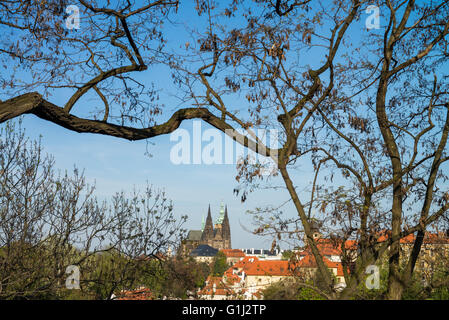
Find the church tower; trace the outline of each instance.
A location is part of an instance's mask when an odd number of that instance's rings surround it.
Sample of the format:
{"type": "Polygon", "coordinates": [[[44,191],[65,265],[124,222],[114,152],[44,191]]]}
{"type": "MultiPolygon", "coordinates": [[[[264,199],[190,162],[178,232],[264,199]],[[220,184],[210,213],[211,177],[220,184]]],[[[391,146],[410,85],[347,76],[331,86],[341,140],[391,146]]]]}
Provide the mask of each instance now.
{"type": "Polygon", "coordinates": [[[203,218],[203,224],[201,230],[190,230],[188,238],[185,242],[186,243],[185,247],[190,249],[199,245],[208,245],[216,249],[231,249],[231,237],[229,220],[227,208],[222,204],[220,208],[220,212],[214,224],[212,217],[210,203],[209,206],[207,216],[205,223],[203,218]]]}
{"type": "Polygon", "coordinates": [[[209,205],[208,214],[206,220],[205,226],[201,236],[201,242],[205,244],[209,244],[210,243],[209,240],[214,238],[214,232],[212,219],[210,207],[210,203],[209,205]]]}
{"type": "Polygon", "coordinates": [[[231,248],[231,236],[230,227],[227,209],[227,206],[226,206],[223,220],[222,225],[222,240],[223,238],[225,248],[231,248]]]}
{"type": "Polygon", "coordinates": [[[210,204],[209,206],[206,220],[204,224],[204,217],[203,215],[201,230],[190,230],[186,239],[183,239],[180,248],[181,254],[185,255],[189,253],[200,245],[207,245],[218,250],[225,249],[232,249],[231,244],[231,237],[230,226],[227,208],[222,203],[220,207],[220,213],[214,224],[212,218],[210,204]]]}

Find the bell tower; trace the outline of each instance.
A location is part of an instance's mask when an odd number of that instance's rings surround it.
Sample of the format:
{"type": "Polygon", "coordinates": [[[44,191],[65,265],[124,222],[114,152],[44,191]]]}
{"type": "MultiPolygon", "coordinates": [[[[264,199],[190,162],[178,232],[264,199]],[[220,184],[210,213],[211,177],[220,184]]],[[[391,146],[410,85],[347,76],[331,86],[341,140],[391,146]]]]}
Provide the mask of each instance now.
{"type": "Polygon", "coordinates": [[[201,242],[207,244],[208,244],[211,239],[213,239],[214,235],[214,232],[212,219],[211,215],[210,204],[209,205],[208,214],[206,220],[205,226],[201,236],[201,242]]]}
{"type": "Polygon", "coordinates": [[[224,242],[224,248],[229,249],[231,249],[231,236],[229,220],[227,208],[227,206],[226,206],[223,219],[222,226],[222,238],[224,242]]]}

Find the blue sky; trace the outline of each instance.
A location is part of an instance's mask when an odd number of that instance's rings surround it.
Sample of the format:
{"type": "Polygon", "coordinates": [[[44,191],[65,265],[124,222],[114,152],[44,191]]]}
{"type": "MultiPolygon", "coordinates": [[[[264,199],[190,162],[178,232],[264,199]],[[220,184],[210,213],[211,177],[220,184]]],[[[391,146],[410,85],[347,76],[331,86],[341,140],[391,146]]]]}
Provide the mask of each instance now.
{"type": "MultiPolygon", "coordinates": [[[[187,213],[188,219],[185,228],[198,230],[210,204],[214,220],[218,215],[221,201],[227,205],[230,220],[233,248],[270,248],[272,239],[254,235],[247,231],[255,229],[250,216],[245,211],[268,205],[277,206],[289,199],[288,192],[284,190],[259,190],[250,194],[245,203],[241,203],[240,196],[236,196],[233,191],[238,184],[235,178],[237,173],[235,164],[212,165],[175,165],[170,162],[170,149],[177,143],[170,140],[169,135],[152,138],[148,147],[152,157],[145,155],[147,145],[146,141],[132,142],[112,137],[90,134],[78,134],[28,114],[22,121],[28,137],[35,139],[42,135],[42,143],[44,151],[54,156],[57,169],[71,171],[75,165],[80,169],[84,169],[87,180],[96,186],[96,195],[101,199],[105,199],[122,190],[132,192],[133,188],[143,189],[147,181],[156,187],[164,190],[169,198],[173,200],[175,213],[178,217],[187,213]]],[[[173,97],[174,87],[166,67],[151,66],[147,72],[135,75],[137,79],[148,84],[155,80],[158,89],[163,88],[160,102],[167,106],[157,123],[164,121],[178,106],[179,100],[173,97]]],[[[183,2],[175,19],[182,23],[176,27],[168,27],[166,35],[169,47],[176,49],[191,40],[185,30],[194,14],[194,2],[183,2]]],[[[102,106],[95,95],[88,94],[75,105],[73,112],[80,116],[86,116],[93,106],[102,106]]],[[[60,106],[64,105],[73,92],[65,89],[60,89],[55,91],[49,100],[60,106]]],[[[311,170],[304,169],[294,172],[295,181],[301,181],[301,189],[312,182],[311,170]]],[[[289,204],[283,207],[286,216],[296,217],[296,210],[289,204]]],[[[192,132],[192,121],[184,121],[180,128],[192,132]]],[[[272,181],[275,186],[284,186],[283,181],[277,178],[272,181]]],[[[27,75],[18,71],[15,75],[25,80],[27,75]]],[[[202,131],[211,128],[207,123],[202,123],[202,131]]],[[[196,18],[195,24],[205,23],[196,18]]],[[[84,23],[81,15],[81,29],[84,23]]]]}
{"type": "MultiPolygon", "coordinates": [[[[74,165],[83,170],[89,182],[95,183],[98,197],[102,199],[107,198],[122,190],[131,192],[134,187],[143,189],[147,181],[158,188],[164,189],[168,197],[173,200],[176,216],[187,214],[189,218],[185,226],[188,229],[200,229],[202,217],[206,215],[210,203],[213,217],[217,217],[221,200],[227,205],[231,224],[232,244],[234,248],[269,248],[272,239],[253,235],[243,229],[254,229],[249,215],[245,211],[268,205],[276,206],[288,200],[289,196],[285,189],[273,190],[258,190],[250,195],[245,203],[241,203],[239,196],[234,195],[233,190],[238,185],[235,179],[237,172],[235,165],[176,165],[170,162],[170,150],[177,143],[169,140],[169,135],[152,138],[148,147],[152,157],[145,156],[147,145],[145,141],[130,142],[125,140],[100,135],[75,133],[31,115],[24,116],[23,125],[31,138],[37,138],[42,135],[42,141],[45,151],[53,155],[56,161],[56,168],[63,170],[71,170],[74,165]]],[[[138,76],[139,80],[150,82],[155,80],[159,88],[166,89],[161,94],[161,102],[167,106],[158,122],[164,121],[178,105],[178,101],[170,95],[172,89],[170,76],[164,68],[155,68],[151,66],[150,70],[138,76]]],[[[308,193],[304,192],[312,183],[313,176],[310,164],[305,163],[291,172],[292,180],[297,184],[299,196],[307,201],[308,193]]],[[[182,26],[167,33],[169,44],[175,48],[190,40],[185,33],[179,32],[182,26]]],[[[180,7],[179,18],[187,23],[192,20],[193,1],[180,7]]],[[[65,105],[70,94],[67,90],[62,90],[48,99],[59,106],[65,105]]],[[[364,17],[352,27],[351,36],[352,40],[356,39],[367,32],[364,26],[364,17]]],[[[93,104],[89,97],[81,99],[74,109],[75,114],[83,114],[93,104]]],[[[297,213],[290,202],[283,209],[287,217],[296,217],[297,213]]],[[[317,63],[310,52],[310,57],[304,57],[301,65],[317,63]]],[[[192,121],[184,121],[180,128],[192,132],[192,121]]],[[[282,179],[276,178],[271,181],[276,186],[284,186],[282,179]]],[[[202,123],[203,131],[211,127],[205,123],[202,123]]],[[[370,32],[383,32],[374,30],[370,32]]]]}
{"type": "MultiPolygon", "coordinates": [[[[169,135],[154,138],[148,146],[152,157],[145,156],[147,145],[145,141],[131,142],[111,137],[91,134],[78,134],[31,115],[24,116],[23,125],[31,138],[37,138],[42,135],[42,143],[45,151],[53,155],[56,161],[56,168],[63,170],[71,170],[74,165],[84,170],[88,181],[96,184],[96,195],[101,199],[105,199],[122,190],[131,192],[134,187],[141,188],[148,182],[158,188],[164,189],[174,203],[175,213],[179,216],[187,214],[189,218],[185,226],[189,229],[200,229],[202,217],[206,215],[210,203],[214,220],[218,213],[221,201],[227,205],[231,224],[232,244],[234,248],[270,248],[272,239],[253,235],[244,229],[253,230],[255,226],[251,224],[251,218],[245,211],[268,205],[277,206],[290,198],[286,189],[272,190],[258,190],[250,194],[245,203],[241,203],[240,198],[232,192],[238,184],[235,178],[237,174],[235,164],[231,165],[175,165],[170,162],[170,150],[177,142],[170,142],[169,135]]],[[[163,115],[158,122],[164,121],[177,106],[179,101],[171,96],[173,87],[167,69],[151,66],[148,72],[136,75],[138,80],[149,83],[155,80],[159,88],[169,89],[161,92],[161,102],[167,106],[163,115]]],[[[192,41],[184,30],[189,25],[194,15],[194,2],[182,2],[176,20],[183,23],[176,28],[166,30],[169,47],[176,48],[184,45],[186,41],[192,41]]],[[[293,180],[298,183],[298,190],[305,190],[312,182],[312,171],[308,164],[291,172],[293,180]]],[[[73,110],[76,115],[83,115],[92,105],[92,95],[87,95],[78,102],[73,110]]],[[[57,90],[50,100],[57,105],[64,105],[71,93],[67,90],[57,90]]],[[[290,202],[283,209],[285,215],[291,217],[298,216],[293,206],[290,202]]],[[[193,121],[184,121],[180,128],[191,132],[193,121]]],[[[284,186],[283,180],[276,178],[271,182],[276,186],[284,186]]],[[[196,17],[194,24],[207,25],[196,17]]],[[[207,123],[202,123],[203,131],[211,127],[207,123]]],[[[310,58],[305,57],[302,63],[308,64],[310,58]]],[[[308,197],[306,193],[299,192],[300,197],[308,197]]],[[[81,15],[81,28],[84,21],[81,15]]],[[[239,21],[237,16],[233,21],[239,21]]]]}
{"type": "MultiPolygon", "coordinates": [[[[169,140],[169,135],[161,136],[151,140],[154,144],[147,146],[153,157],[146,156],[146,141],[132,142],[111,137],[91,134],[78,134],[31,115],[23,118],[23,126],[26,130],[27,136],[37,139],[41,134],[44,151],[54,156],[57,170],[71,170],[74,165],[84,170],[88,181],[96,186],[96,195],[101,199],[106,199],[116,192],[123,190],[131,192],[134,187],[143,189],[147,181],[154,186],[165,190],[174,203],[174,209],[177,216],[187,214],[189,218],[185,226],[189,229],[200,229],[202,217],[206,215],[209,203],[214,220],[218,215],[221,200],[227,205],[231,224],[232,244],[234,248],[270,248],[271,239],[253,235],[244,229],[254,230],[250,216],[246,211],[265,205],[278,205],[289,199],[287,190],[259,190],[251,194],[246,202],[242,204],[240,198],[233,194],[233,189],[237,186],[235,165],[196,165],[172,164],[170,160],[170,149],[177,143],[169,140]]],[[[311,182],[312,176],[306,169],[294,171],[295,176],[300,176],[304,187],[311,182]]],[[[295,209],[290,205],[285,205],[284,210],[285,215],[295,216],[295,209]]],[[[192,121],[185,121],[180,129],[192,130],[192,121]]],[[[273,181],[274,185],[283,186],[282,181],[276,177],[273,181]]],[[[202,126],[205,130],[209,126],[203,123],[202,126]]]]}

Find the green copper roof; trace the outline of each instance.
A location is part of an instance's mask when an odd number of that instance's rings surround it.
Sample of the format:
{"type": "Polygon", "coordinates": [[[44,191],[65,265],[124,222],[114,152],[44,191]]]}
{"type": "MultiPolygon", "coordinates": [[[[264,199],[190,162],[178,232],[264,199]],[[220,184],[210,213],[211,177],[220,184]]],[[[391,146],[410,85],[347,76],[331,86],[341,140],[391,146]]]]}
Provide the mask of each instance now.
{"type": "Polygon", "coordinates": [[[222,224],[224,219],[225,211],[223,202],[221,202],[220,209],[220,213],[216,220],[215,224],[222,224]]]}

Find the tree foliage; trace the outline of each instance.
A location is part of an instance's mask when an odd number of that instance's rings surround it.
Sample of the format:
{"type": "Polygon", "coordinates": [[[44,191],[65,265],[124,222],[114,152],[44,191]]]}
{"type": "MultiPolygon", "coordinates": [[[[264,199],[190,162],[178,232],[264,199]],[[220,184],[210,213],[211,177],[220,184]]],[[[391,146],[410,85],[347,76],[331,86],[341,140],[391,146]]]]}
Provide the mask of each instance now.
{"type": "Polygon", "coordinates": [[[88,185],[82,173],[76,167],[72,173],[59,174],[55,171],[53,159],[42,152],[40,141],[29,141],[22,130],[9,123],[1,129],[0,142],[0,299],[44,299],[60,298],[69,294],[66,289],[67,267],[73,265],[80,269],[80,286],[83,293],[103,299],[110,297],[114,291],[135,286],[139,280],[136,275],[142,266],[139,257],[152,257],[167,252],[168,248],[176,246],[184,233],[182,225],[187,217],[175,218],[171,201],[167,199],[164,193],[148,185],[144,192],[136,192],[130,199],[122,192],[115,195],[110,202],[100,202],[95,198],[94,188],[88,185]]]}
{"type": "Polygon", "coordinates": [[[213,264],[212,271],[213,276],[223,276],[224,272],[229,268],[229,266],[226,261],[226,255],[222,252],[220,250],[214,258],[213,264]]]}
{"type": "MultiPolygon", "coordinates": [[[[178,8],[188,2],[161,0],[141,5],[134,1],[77,1],[84,14],[83,27],[75,33],[62,28],[62,1],[19,1],[0,3],[0,25],[4,35],[0,43],[0,58],[8,71],[1,74],[5,100],[0,106],[0,122],[29,113],[73,131],[103,134],[131,140],[145,139],[173,132],[184,120],[201,119],[230,136],[249,149],[270,158],[277,166],[273,175],[280,176],[297,213],[293,230],[287,230],[287,224],[274,226],[278,239],[282,233],[298,235],[312,251],[331,298],[348,298],[355,294],[366,268],[388,251],[388,299],[399,299],[411,283],[426,231],[442,223],[449,209],[447,178],[449,121],[448,80],[449,1],[382,0],[376,2],[382,17],[380,28],[366,30],[366,8],[373,3],[366,0],[308,1],[286,0],[229,1],[197,0],[189,13],[196,12],[195,23],[185,23],[183,27],[191,40],[181,44],[164,28],[178,16],[178,8]],[[351,274],[345,274],[347,286],[341,293],[334,290],[334,282],[316,245],[313,219],[321,220],[323,235],[337,239],[343,244],[348,238],[357,241],[359,254],[354,262],[343,256],[344,270],[351,264],[351,274]],[[167,108],[157,100],[157,88],[141,83],[138,74],[153,71],[157,64],[164,66],[176,86],[175,95],[184,107],[167,108]],[[306,165],[313,168],[314,178],[306,197],[298,192],[294,171],[306,165]],[[280,132],[279,147],[267,145],[254,132],[256,128],[276,128],[280,132]],[[400,268],[400,238],[416,233],[413,249],[406,258],[406,268],[400,268]],[[60,106],[51,102],[47,95],[59,90],[69,91],[65,104],[60,106]],[[83,101],[90,95],[98,97],[101,108],[83,101]],[[386,229],[390,231],[389,239],[379,244],[379,232],[386,229]],[[82,102],[91,112],[91,117],[76,111],[82,102]],[[158,117],[160,111],[174,111],[164,120],[158,117]],[[248,130],[246,136],[232,129],[248,130]]],[[[265,180],[260,164],[254,165],[248,160],[239,163],[237,179],[240,184],[236,191],[243,200],[265,180]]]]}

